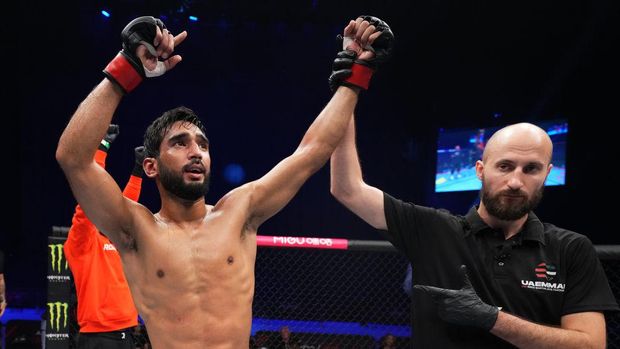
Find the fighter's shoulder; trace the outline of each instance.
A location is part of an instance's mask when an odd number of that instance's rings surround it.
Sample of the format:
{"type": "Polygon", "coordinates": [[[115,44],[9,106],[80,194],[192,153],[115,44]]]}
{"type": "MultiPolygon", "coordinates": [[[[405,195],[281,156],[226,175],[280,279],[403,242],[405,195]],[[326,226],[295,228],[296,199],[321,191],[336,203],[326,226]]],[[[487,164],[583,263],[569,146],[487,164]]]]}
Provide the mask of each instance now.
{"type": "Polygon", "coordinates": [[[126,198],[127,207],[132,215],[134,222],[153,222],[157,220],[157,214],[153,213],[148,207],[141,203],[133,200],[126,198]]]}
{"type": "Polygon", "coordinates": [[[212,210],[217,210],[222,207],[235,203],[236,206],[240,202],[249,201],[253,192],[254,192],[255,188],[254,182],[250,182],[233,189],[223,196],[212,208],[212,210]]]}
{"type": "Polygon", "coordinates": [[[147,207],[140,203],[128,199],[128,208],[131,212],[131,218],[127,220],[121,228],[121,234],[125,237],[139,237],[143,235],[149,235],[149,232],[159,227],[161,223],[161,219],[159,213],[155,214],[147,207]]]}

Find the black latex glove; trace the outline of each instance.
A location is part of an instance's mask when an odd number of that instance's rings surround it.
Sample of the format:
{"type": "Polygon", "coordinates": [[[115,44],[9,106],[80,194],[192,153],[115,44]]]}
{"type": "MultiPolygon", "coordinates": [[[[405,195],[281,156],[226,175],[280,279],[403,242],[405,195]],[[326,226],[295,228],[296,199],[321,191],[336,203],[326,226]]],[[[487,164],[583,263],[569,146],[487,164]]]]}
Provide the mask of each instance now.
{"type": "Polygon", "coordinates": [[[497,320],[499,310],[497,307],[484,303],[479,297],[470,283],[465,265],[461,265],[460,270],[462,275],[463,285],[461,289],[455,290],[423,285],[415,285],[413,289],[417,292],[423,292],[429,294],[437,305],[439,317],[445,321],[458,325],[478,327],[487,331],[491,330],[497,320]]]}

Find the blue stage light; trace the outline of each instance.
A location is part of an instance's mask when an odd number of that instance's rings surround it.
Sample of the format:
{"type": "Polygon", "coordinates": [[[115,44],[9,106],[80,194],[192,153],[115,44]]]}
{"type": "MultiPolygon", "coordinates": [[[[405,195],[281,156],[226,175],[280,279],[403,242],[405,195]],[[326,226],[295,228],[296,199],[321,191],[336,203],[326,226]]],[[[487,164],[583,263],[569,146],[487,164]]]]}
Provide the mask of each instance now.
{"type": "Polygon", "coordinates": [[[104,10],[101,10],[101,13],[104,17],[109,18],[111,15],[108,11],[104,10]]]}
{"type": "Polygon", "coordinates": [[[190,21],[198,22],[196,21],[198,21],[198,17],[190,15],[189,17],[188,17],[190,21]]]}
{"type": "Polygon", "coordinates": [[[225,180],[231,184],[239,184],[243,182],[245,178],[245,172],[242,166],[238,164],[232,163],[233,164],[228,164],[224,169],[224,174],[225,180]]]}

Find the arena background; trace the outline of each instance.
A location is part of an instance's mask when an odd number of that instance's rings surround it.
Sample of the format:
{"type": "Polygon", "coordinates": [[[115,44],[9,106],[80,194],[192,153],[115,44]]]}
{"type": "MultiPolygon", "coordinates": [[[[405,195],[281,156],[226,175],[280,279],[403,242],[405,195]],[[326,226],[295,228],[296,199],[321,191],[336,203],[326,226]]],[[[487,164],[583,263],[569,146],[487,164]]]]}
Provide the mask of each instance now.
{"type": "MultiPolygon", "coordinates": [[[[141,142],[145,126],[163,111],[182,104],[195,110],[205,121],[211,143],[212,167],[212,189],[207,198],[211,204],[237,185],[227,182],[223,172],[228,164],[240,164],[245,170],[245,181],[257,179],[295,149],[305,130],[331,96],[326,82],[337,47],[335,37],[346,22],[360,14],[373,14],[388,21],[398,39],[393,61],[379,71],[357,107],[358,143],[367,182],[403,199],[463,213],[475,202],[477,192],[434,194],[436,137],[439,127],[489,127],[516,122],[566,118],[569,122],[566,186],[549,188],[537,213],[541,219],[587,235],[596,244],[620,244],[614,217],[617,211],[616,128],[612,127],[618,117],[620,18],[620,3],[614,0],[527,1],[508,4],[503,2],[446,0],[402,1],[203,1],[91,0],[6,4],[2,24],[2,128],[1,137],[4,206],[0,245],[6,254],[6,277],[10,307],[43,307],[45,300],[46,249],[51,227],[69,225],[75,201],[54,157],[58,137],[78,104],[102,78],[101,70],[120,48],[119,33],[128,20],[140,15],[167,16],[166,24],[175,33],[188,29],[189,37],[178,50],[185,60],[167,76],[147,81],[123,101],[114,120],[120,127],[120,136],[111,148],[107,169],[124,185],[133,164],[133,148],[141,142]],[[103,8],[112,14],[108,19],[100,14],[103,8]]],[[[310,179],[290,204],[259,229],[265,235],[340,237],[361,240],[382,240],[381,236],[329,196],[329,171],[327,166],[310,179]]],[[[146,180],[141,201],[154,210],[160,205],[154,184],[146,180]]]]}

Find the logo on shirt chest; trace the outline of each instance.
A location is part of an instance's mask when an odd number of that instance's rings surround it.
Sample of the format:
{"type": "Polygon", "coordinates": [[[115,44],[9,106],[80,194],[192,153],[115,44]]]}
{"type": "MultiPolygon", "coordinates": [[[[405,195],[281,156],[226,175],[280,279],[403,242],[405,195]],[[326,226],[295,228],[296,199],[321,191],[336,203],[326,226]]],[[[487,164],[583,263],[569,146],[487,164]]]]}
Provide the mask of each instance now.
{"type": "Polygon", "coordinates": [[[557,273],[557,269],[555,265],[542,262],[537,265],[534,270],[537,278],[540,279],[547,281],[553,281],[556,277],[557,273]]]}
{"type": "Polygon", "coordinates": [[[558,282],[558,274],[556,265],[544,262],[536,264],[534,271],[535,280],[521,280],[521,287],[530,289],[547,291],[558,292],[564,292],[566,286],[565,283],[558,282]]]}
{"type": "Polygon", "coordinates": [[[105,243],[103,246],[103,250],[106,251],[117,251],[117,250],[113,244],[109,243],[105,243]]]}

